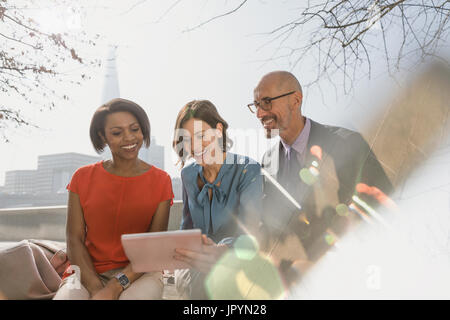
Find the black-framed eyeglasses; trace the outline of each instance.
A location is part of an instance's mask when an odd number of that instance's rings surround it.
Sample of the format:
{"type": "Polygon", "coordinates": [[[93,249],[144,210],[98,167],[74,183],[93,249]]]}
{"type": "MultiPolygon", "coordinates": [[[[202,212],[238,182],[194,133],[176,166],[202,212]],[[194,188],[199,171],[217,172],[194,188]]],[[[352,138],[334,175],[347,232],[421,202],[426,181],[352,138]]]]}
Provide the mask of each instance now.
{"type": "Polygon", "coordinates": [[[262,98],[260,102],[254,101],[254,102],[247,105],[247,106],[252,113],[256,113],[258,107],[265,111],[270,111],[272,107],[272,101],[295,93],[295,91],[292,91],[275,97],[266,97],[262,98]]]}

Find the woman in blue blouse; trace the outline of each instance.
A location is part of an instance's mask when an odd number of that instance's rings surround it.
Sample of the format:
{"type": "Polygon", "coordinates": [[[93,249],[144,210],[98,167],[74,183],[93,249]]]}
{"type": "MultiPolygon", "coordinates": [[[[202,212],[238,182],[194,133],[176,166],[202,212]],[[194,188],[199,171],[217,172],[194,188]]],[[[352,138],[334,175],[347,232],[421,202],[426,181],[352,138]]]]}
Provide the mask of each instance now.
{"type": "Polygon", "coordinates": [[[226,132],[228,125],[211,102],[206,100],[194,100],[185,105],[179,113],[176,122],[173,146],[179,157],[183,168],[181,173],[183,192],[183,216],[181,228],[186,229],[198,228],[202,230],[203,244],[203,251],[199,252],[177,249],[175,258],[186,262],[193,268],[176,274],[177,288],[183,291],[190,298],[206,298],[203,281],[206,275],[225,252],[232,246],[235,239],[240,235],[248,233],[254,234],[257,230],[260,222],[259,215],[261,211],[262,185],[261,167],[257,162],[247,157],[227,152],[232,143],[227,137],[226,132]],[[184,167],[187,158],[192,158],[196,161],[184,167]]]}

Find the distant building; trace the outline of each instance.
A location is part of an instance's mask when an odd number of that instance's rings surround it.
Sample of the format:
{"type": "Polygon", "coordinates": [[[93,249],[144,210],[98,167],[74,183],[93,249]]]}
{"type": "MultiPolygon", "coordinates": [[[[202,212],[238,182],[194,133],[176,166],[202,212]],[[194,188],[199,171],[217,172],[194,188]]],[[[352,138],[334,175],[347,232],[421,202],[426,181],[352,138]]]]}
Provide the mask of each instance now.
{"type": "Polygon", "coordinates": [[[33,195],[44,194],[49,194],[66,193],[66,187],[75,171],[82,166],[100,161],[101,158],[93,156],[76,153],[61,153],[63,154],[42,155],[38,157],[38,163],[37,170],[21,170],[7,171],[5,175],[5,180],[4,193],[12,195],[25,194],[33,195]]]}
{"type": "Polygon", "coordinates": [[[150,146],[148,149],[144,146],[140,149],[139,154],[139,158],[146,162],[155,166],[163,170],[164,170],[164,163],[165,159],[164,154],[164,147],[156,143],[156,139],[152,136],[150,146]]]}
{"type": "Polygon", "coordinates": [[[33,193],[62,193],[66,192],[66,187],[75,171],[82,166],[100,161],[101,158],[94,156],[87,155],[76,153],[61,153],[63,154],[44,155],[38,157],[38,168],[36,171],[35,180],[33,188],[33,193]]]}
{"type": "Polygon", "coordinates": [[[102,95],[100,103],[101,105],[115,98],[120,98],[120,92],[119,87],[118,74],[116,64],[116,60],[117,56],[116,54],[117,46],[111,46],[109,51],[108,56],[104,64],[105,65],[104,76],[104,81],[102,95]]]}
{"type": "Polygon", "coordinates": [[[15,170],[13,171],[7,171],[5,175],[5,181],[4,192],[8,194],[31,194],[33,191],[33,185],[35,177],[36,170],[15,170]]]}
{"type": "MultiPolygon", "coordinates": [[[[118,46],[111,46],[107,58],[105,62],[104,79],[101,104],[103,104],[115,98],[120,98],[120,90],[119,86],[117,64],[116,65],[117,55],[117,50],[118,46]]],[[[146,162],[164,170],[164,147],[157,144],[155,138],[151,136],[151,142],[149,150],[143,145],[139,152],[139,158],[146,162]]],[[[101,157],[105,160],[113,158],[107,145],[101,157]]]]}

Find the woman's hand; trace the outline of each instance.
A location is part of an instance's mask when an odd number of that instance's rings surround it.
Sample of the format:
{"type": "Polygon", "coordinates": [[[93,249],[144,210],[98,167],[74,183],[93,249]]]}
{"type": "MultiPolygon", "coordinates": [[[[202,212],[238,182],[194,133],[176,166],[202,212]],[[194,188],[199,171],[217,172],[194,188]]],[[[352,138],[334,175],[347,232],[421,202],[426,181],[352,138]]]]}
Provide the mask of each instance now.
{"type": "Polygon", "coordinates": [[[91,300],[118,300],[119,297],[123,290],[120,284],[117,280],[118,279],[112,278],[106,285],[106,286],[95,292],[91,293],[91,300]]]}
{"type": "Polygon", "coordinates": [[[205,235],[202,235],[202,252],[198,252],[184,249],[176,249],[175,252],[174,258],[180,261],[183,261],[188,264],[192,267],[203,273],[209,273],[212,268],[217,262],[220,258],[229,248],[225,245],[218,245],[212,240],[205,235]]]}

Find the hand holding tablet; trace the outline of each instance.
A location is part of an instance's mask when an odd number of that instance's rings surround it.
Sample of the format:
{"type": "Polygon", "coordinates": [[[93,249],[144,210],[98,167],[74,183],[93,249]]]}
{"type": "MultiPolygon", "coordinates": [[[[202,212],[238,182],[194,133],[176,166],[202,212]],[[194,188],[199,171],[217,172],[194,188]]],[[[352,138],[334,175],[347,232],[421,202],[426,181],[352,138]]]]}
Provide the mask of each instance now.
{"type": "Polygon", "coordinates": [[[192,267],[185,262],[180,260],[174,259],[175,249],[184,249],[192,251],[202,252],[201,229],[193,229],[191,230],[185,230],[131,234],[125,234],[121,237],[124,250],[126,255],[130,261],[133,272],[147,272],[167,270],[184,269],[192,267]]]}
{"type": "Polygon", "coordinates": [[[202,235],[202,251],[194,251],[189,249],[177,248],[176,252],[175,259],[186,262],[190,267],[195,269],[205,274],[209,273],[216,264],[221,257],[228,249],[227,245],[223,244],[217,244],[212,240],[205,235],[202,235]]]}

